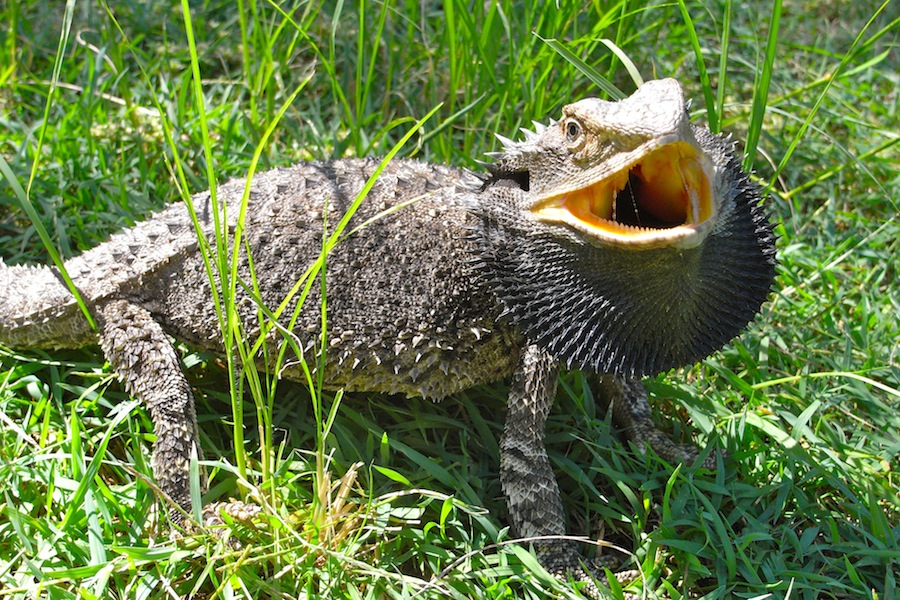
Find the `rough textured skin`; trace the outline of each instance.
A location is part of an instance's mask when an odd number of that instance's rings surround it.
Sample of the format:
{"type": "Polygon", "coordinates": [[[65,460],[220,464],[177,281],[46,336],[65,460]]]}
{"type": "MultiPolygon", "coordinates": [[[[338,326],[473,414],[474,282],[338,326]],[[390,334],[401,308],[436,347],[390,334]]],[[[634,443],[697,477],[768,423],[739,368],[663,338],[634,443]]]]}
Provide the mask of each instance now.
{"type": "MultiPolygon", "coordinates": [[[[646,441],[670,460],[693,460],[697,451],[673,444],[653,427],[646,395],[637,377],[695,361],[727,342],[751,320],[768,293],[774,273],[774,239],[757,190],[740,169],[725,141],[689,124],[680,87],[672,80],[646,83],[635,95],[616,104],[590,99],[565,107],[563,120],[527,133],[524,142],[507,141],[487,175],[407,160],[395,160],[384,170],[327,260],[328,346],[324,376],[327,387],[440,399],[474,385],[513,376],[501,453],[501,479],[514,531],[524,537],[564,534],[565,526],[559,491],[544,448],[543,431],[560,364],[599,373],[591,387],[612,405],[614,418],[633,440],[646,441]]],[[[212,300],[222,278],[208,272],[187,206],[178,203],[65,264],[99,326],[92,331],[54,268],[0,265],[0,344],[18,348],[76,347],[98,342],[129,392],[147,404],[157,432],[152,469],[160,488],[183,507],[189,506],[188,465],[192,451],[200,455],[193,401],[170,337],[202,350],[222,352],[222,335],[212,300]]],[[[340,220],[378,164],[372,160],[343,160],[281,168],[253,176],[238,272],[237,310],[247,339],[267,335],[262,365],[286,343],[284,329],[312,364],[321,326],[318,283],[289,328],[299,295],[290,293],[320,253],[324,230],[340,220]],[[261,306],[271,314],[289,297],[277,329],[268,327],[261,306]]],[[[583,565],[574,542],[542,540],[534,544],[541,562],[556,575],[585,582],[582,592],[596,597],[596,565],[583,565]]],[[[246,182],[232,181],[217,187],[218,210],[233,235],[246,182]]],[[[192,198],[204,238],[212,239],[214,208],[208,192],[192,198]]],[[[290,354],[281,376],[302,380],[297,356],[290,354]]]]}
{"type": "MultiPolygon", "coordinates": [[[[516,331],[494,324],[499,307],[487,284],[475,276],[469,263],[475,247],[470,235],[477,219],[464,207],[476,179],[460,170],[399,159],[390,164],[351,221],[350,229],[403,202],[418,199],[411,205],[366,225],[340,243],[327,261],[329,346],[326,380],[333,388],[403,394],[439,399],[460,390],[506,377],[514,368],[520,344],[516,331]]],[[[167,334],[200,350],[222,351],[222,335],[212,299],[212,290],[186,206],[177,204],[66,263],[67,270],[89,305],[99,307],[117,298],[146,309],[167,334]]],[[[276,308],[321,252],[323,219],[336,224],[379,163],[375,160],[346,160],[327,163],[305,163],[260,174],[252,179],[245,236],[260,284],[259,297],[253,297],[246,253],[242,255],[238,276],[248,287],[238,289],[237,308],[250,338],[260,334],[257,305],[276,308]]],[[[0,302],[0,342],[23,349],[75,347],[97,342],[71,295],[51,268],[5,267],[0,270],[0,285],[12,292],[0,302]]],[[[314,286],[292,331],[302,348],[311,351],[321,328],[318,285],[314,286]]],[[[245,182],[234,179],[218,188],[218,199],[227,203],[232,231],[245,182]]],[[[206,234],[212,236],[213,224],[208,192],[192,199],[206,234]]],[[[296,366],[281,373],[287,378],[302,378],[296,366]]],[[[274,332],[270,349],[275,352],[282,336],[274,332]]],[[[282,315],[286,325],[295,306],[294,301],[282,315]]]]}

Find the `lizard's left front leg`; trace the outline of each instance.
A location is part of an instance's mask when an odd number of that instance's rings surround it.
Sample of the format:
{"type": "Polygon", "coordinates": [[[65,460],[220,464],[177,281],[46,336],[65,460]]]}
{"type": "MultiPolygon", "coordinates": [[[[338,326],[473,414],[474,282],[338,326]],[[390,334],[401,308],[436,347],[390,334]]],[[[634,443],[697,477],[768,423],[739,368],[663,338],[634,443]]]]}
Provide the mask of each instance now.
{"type": "MultiPolygon", "coordinates": [[[[566,535],[565,518],[559,489],[544,444],[544,425],[555,396],[558,368],[553,358],[533,345],[525,349],[512,381],[504,431],[500,444],[500,480],[507,502],[512,527],[515,533],[524,538],[566,535]]],[[[572,540],[551,539],[534,541],[533,545],[540,563],[554,576],[563,580],[573,579],[585,583],[580,591],[592,597],[599,597],[599,591],[592,580],[606,581],[602,570],[588,563],[588,573],[582,565],[586,563],[579,551],[579,543],[572,540]]],[[[634,579],[634,573],[622,573],[622,580],[634,579]]]]}
{"type": "MultiPolygon", "coordinates": [[[[693,465],[701,454],[701,450],[693,444],[678,444],[658,428],[651,418],[652,412],[645,387],[639,378],[591,375],[586,378],[594,396],[609,408],[612,412],[613,421],[626,437],[642,450],[645,444],[651,446],[657,455],[673,464],[693,465]]],[[[716,470],[718,452],[711,452],[700,465],[711,470],[716,470]]]]}

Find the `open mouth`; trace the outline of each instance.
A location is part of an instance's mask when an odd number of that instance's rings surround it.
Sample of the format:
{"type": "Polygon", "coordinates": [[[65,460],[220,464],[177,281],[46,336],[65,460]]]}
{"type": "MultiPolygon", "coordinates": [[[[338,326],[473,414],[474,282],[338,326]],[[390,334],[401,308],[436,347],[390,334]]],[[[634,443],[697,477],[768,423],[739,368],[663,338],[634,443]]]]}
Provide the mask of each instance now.
{"type": "Polygon", "coordinates": [[[714,211],[711,193],[711,169],[705,156],[690,143],[681,141],[660,146],[629,166],[601,179],[588,187],[552,197],[537,204],[533,210],[538,218],[548,221],[563,222],[607,242],[648,246],[656,246],[674,244],[692,246],[702,241],[705,224],[711,221],[714,211]]]}

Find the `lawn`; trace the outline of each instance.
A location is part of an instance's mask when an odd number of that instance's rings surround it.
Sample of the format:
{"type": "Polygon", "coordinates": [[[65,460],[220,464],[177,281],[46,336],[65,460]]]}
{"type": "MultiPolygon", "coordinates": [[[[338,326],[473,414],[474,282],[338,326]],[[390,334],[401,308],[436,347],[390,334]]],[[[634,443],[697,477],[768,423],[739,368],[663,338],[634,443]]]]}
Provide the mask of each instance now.
{"type": "MultiPolygon", "coordinates": [[[[0,252],[6,263],[49,263],[54,252],[69,258],[171,202],[247,172],[312,159],[385,155],[436,106],[398,155],[478,169],[478,161],[525,125],[558,117],[563,104],[606,93],[585,70],[631,94],[638,78],[676,77],[692,99],[691,118],[734,136],[745,165],[766,190],[779,239],[778,274],[772,297],[746,332],[703,363],[648,379],[657,423],[677,440],[727,450],[715,472],[672,464],[621,440],[577,373],[564,373],[547,430],[548,449],[560,482],[570,533],[619,546],[643,574],[627,591],[648,598],[900,598],[900,285],[897,281],[900,247],[900,10],[891,1],[689,2],[356,2],[221,0],[188,3],[7,0],[0,5],[0,252]]],[[[257,527],[234,525],[223,536],[199,532],[170,540],[150,473],[151,424],[148,414],[123,391],[97,348],[52,352],[0,350],[0,598],[578,598],[573,586],[553,580],[509,533],[497,472],[507,383],[478,387],[436,405],[421,399],[314,392],[289,382],[258,386],[234,367],[236,360],[179,348],[197,401],[212,501],[240,497],[266,505],[257,527]]]]}

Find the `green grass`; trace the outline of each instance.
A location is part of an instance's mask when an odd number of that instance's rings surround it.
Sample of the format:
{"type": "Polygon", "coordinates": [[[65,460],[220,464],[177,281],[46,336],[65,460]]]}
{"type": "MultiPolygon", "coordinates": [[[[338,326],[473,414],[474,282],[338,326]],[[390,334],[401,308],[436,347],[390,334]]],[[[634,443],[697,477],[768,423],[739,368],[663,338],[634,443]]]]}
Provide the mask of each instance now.
{"type": "MultiPolygon", "coordinates": [[[[675,467],[623,445],[574,372],[564,376],[547,435],[573,534],[598,536],[633,553],[645,576],[634,589],[650,598],[895,598],[900,569],[900,408],[898,245],[900,58],[896,4],[871,2],[577,3],[481,2],[309,3],[193,2],[190,23],[167,3],[71,4],[11,0],[0,7],[0,156],[8,167],[0,187],[0,253],[7,262],[48,263],[51,258],[8,180],[18,179],[61,256],[71,256],[165,204],[229,177],[309,158],[384,155],[432,108],[441,108],[401,149],[403,155],[467,166],[497,145],[491,132],[512,136],[519,126],[558,115],[562,104],[603,91],[542,39],[554,39],[627,94],[634,88],[626,58],[644,79],[674,75],[687,88],[695,118],[734,134],[761,183],[770,187],[780,237],[777,292],[745,334],[700,365],[650,380],[658,421],[677,438],[725,447],[730,456],[715,474],[675,467]]],[[[300,385],[239,376],[221,359],[184,350],[184,364],[197,398],[213,500],[249,493],[272,507],[260,529],[234,528],[242,546],[202,535],[171,542],[157,527],[149,458],[152,426],[144,409],[130,402],[95,350],[0,355],[0,598],[333,597],[574,597],[571,589],[548,578],[505,529],[505,510],[497,474],[505,385],[473,389],[441,404],[376,396],[312,394],[300,385]]]]}

